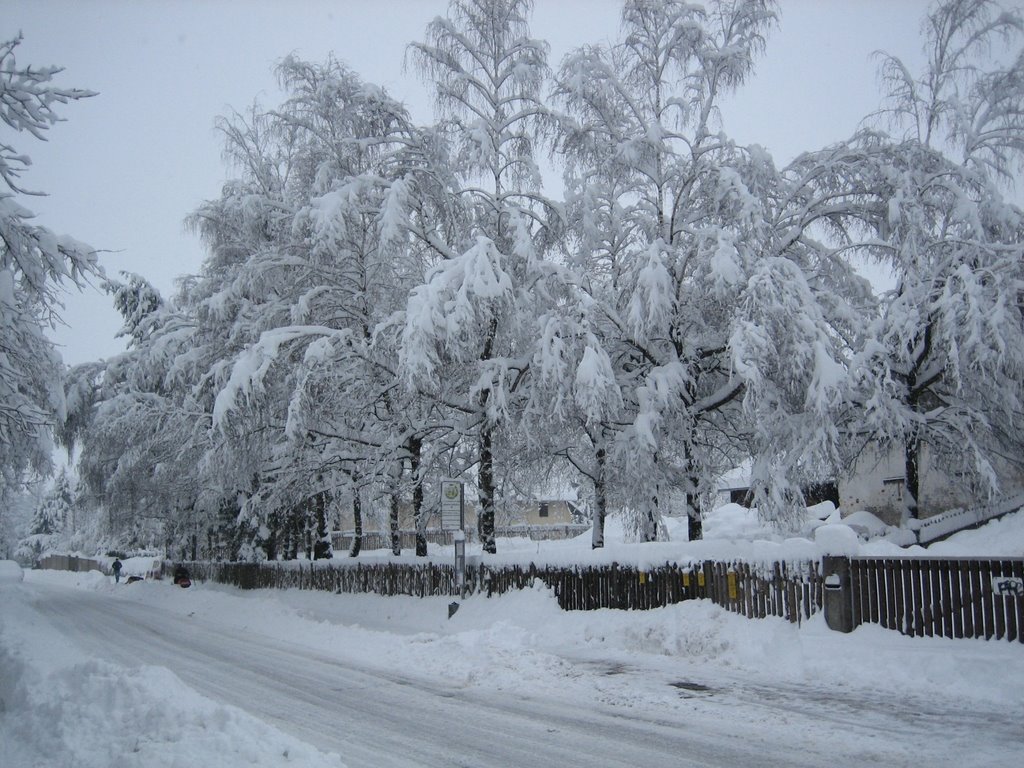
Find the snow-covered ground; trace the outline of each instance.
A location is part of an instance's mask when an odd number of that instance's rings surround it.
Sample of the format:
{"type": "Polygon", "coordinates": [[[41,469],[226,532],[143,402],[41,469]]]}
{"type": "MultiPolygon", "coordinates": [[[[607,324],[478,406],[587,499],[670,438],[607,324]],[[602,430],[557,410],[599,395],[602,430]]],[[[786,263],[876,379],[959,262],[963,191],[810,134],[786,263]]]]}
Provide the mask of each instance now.
{"type": "MultiPolygon", "coordinates": [[[[538,565],[596,565],[614,562],[642,567],[658,567],[668,562],[683,563],[707,560],[761,562],[796,561],[820,558],[822,554],[882,557],[909,556],[961,556],[1024,557],[1024,510],[988,523],[984,528],[962,533],[926,548],[913,543],[912,532],[887,525],[869,512],[859,511],[843,516],[829,501],[808,509],[806,519],[795,533],[785,534],[759,519],[756,511],[731,503],[716,508],[705,520],[703,540],[687,542],[686,519],[665,518],[669,540],[645,543],[626,543],[620,519],[612,515],[606,525],[605,548],[592,550],[590,531],[570,540],[539,542],[524,538],[498,540],[498,554],[486,556],[489,564],[534,562],[538,565]]],[[[359,557],[360,562],[395,561],[390,550],[363,551],[359,557]]],[[[452,546],[429,545],[430,558],[451,563],[452,546]]],[[[467,544],[467,557],[480,556],[480,544],[467,544]]],[[[421,562],[407,549],[400,560],[412,563],[421,562]]]]}
{"type": "MultiPolygon", "coordinates": [[[[533,765],[560,742],[591,765],[627,765],[616,749],[636,751],[643,765],[1008,765],[1019,761],[1024,717],[1024,644],[906,637],[871,625],[846,635],[828,631],[819,615],[799,628],[778,619],[746,620],[699,600],[647,612],[563,612],[543,587],[497,598],[471,597],[449,621],[446,600],[298,592],[243,592],[205,583],[183,591],[165,582],[115,583],[104,575],[34,571],[0,586],[0,765],[9,768],[45,766],[339,766],[485,764],[436,751],[404,754],[384,739],[390,728],[418,733],[414,720],[433,708],[459,718],[458,701],[500,721],[534,712],[540,723],[523,719],[523,745],[510,733],[493,750],[493,765],[526,764],[523,755],[536,753],[533,765]],[[284,650],[303,654],[297,668],[322,662],[342,680],[359,678],[362,701],[289,720],[287,711],[297,706],[278,680],[247,677],[248,657],[285,665],[284,650]],[[628,729],[589,755],[581,731],[650,728],[643,739],[628,729]],[[366,708],[375,712],[372,723],[395,716],[361,741],[359,731],[376,726],[347,721],[366,708]],[[172,649],[191,644],[198,650],[184,661],[172,649]],[[233,661],[239,669],[237,682],[220,667],[233,661]],[[657,750],[671,748],[680,739],[674,759],[657,750]],[[382,713],[371,709],[377,699],[387,702],[382,713]],[[221,643],[226,662],[213,659],[221,643]]],[[[1024,512],[931,547],[932,554],[1020,556],[1024,551],[1024,512]]],[[[730,518],[736,535],[693,545],[749,553],[773,546],[805,550],[816,541],[741,543],[752,521],[729,508],[718,522],[720,536],[730,518]]],[[[313,700],[330,697],[344,683],[311,684],[300,695],[313,700]]]]}

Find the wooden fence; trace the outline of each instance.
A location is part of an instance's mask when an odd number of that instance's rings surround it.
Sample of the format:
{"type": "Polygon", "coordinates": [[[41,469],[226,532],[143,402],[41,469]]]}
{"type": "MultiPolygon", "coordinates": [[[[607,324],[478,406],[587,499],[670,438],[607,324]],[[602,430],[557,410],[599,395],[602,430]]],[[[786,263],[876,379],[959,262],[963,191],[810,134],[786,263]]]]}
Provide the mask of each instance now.
{"type": "Polygon", "coordinates": [[[850,590],[853,610],[852,621],[854,627],[862,623],[876,623],[912,636],[942,636],[950,638],[993,638],[1024,642],[1024,559],[850,558],[850,590]],[[993,587],[1000,583],[1000,591],[993,587]]]}
{"type": "MultiPolygon", "coordinates": [[[[471,566],[466,571],[466,593],[493,595],[531,587],[537,579],[553,590],[561,608],[568,610],[620,609],[643,610],[661,607],[689,599],[709,599],[731,611],[753,618],[779,616],[798,624],[822,608],[822,580],[818,563],[754,565],[746,563],[705,562],[685,565],[671,564],[645,570],[616,564],[590,567],[520,566],[471,566]]],[[[188,562],[192,578],[230,584],[243,589],[262,588],[289,588],[312,589],[343,593],[374,593],[382,595],[449,596],[456,594],[454,566],[431,563],[417,564],[339,564],[335,561],[320,561],[313,564],[188,562]]]]}

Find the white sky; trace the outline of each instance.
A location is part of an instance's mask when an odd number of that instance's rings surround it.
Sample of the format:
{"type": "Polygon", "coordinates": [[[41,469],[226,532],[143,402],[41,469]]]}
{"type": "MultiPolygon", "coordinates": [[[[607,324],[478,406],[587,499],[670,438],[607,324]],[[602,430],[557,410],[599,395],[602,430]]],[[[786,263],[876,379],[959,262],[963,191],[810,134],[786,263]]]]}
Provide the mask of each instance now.
{"type": "MultiPolygon", "coordinates": [[[[318,62],[332,51],[368,81],[379,83],[408,105],[419,122],[430,121],[430,96],[417,76],[404,70],[405,44],[422,38],[427,21],[446,10],[447,0],[147,0],[0,0],[0,38],[9,39],[20,30],[26,39],[16,52],[19,65],[63,65],[57,84],[98,90],[99,96],[61,109],[67,121],[55,126],[46,145],[24,134],[13,138],[17,150],[32,157],[33,166],[22,181],[49,196],[22,201],[39,215],[39,223],[102,249],[101,262],[112,276],[123,270],[138,272],[170,296],[176,276],[198,272],[204,255],[199,241],[183,229],[182,221],[201,201],[216,197],[227,174],[214,124],[216,116],[246,108],[256,97],[269,106],[279,103],[273,64],[290,52],[318,62]]],[[[724,107],[724,129],[740,142],[766,145],[781,165],[799,152],[843,139],[879,104],[872,51],[882,49],[915,63],[920,61],[919,23],[927,4],[924,0],[782,0],[782,18],[752,81],[724,107]]],[[[537,0],[531,34],[551,42],[554,66],[575,45],[613,40],[618,32],[619,0],[537,0]]],[[[121,324],[107,297],[95,289],[67,298],[64,327],[54,335],[68,364],[108,357],[124,348],[113,336],[121,324]]]]}

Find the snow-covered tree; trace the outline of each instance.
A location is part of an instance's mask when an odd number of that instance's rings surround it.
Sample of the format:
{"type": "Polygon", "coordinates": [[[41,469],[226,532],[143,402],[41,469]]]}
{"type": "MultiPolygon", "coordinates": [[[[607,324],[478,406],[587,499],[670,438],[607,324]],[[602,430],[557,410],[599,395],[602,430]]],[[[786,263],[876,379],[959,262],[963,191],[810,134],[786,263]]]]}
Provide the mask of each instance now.
{"type": "Polygon", "coordinates": [[[230,244],[229,257],[238,260],[229,282],[211,271],[208,282],[223,285],[211,298],[221,307],[245,307],[246,316],[231,320],[247,343],[220,356],[226,375],[220,377],[212,417],[228,448],[215,452],[229,474],[266,480],[250,506],[265,516],[276,509],[320,508],[309,499],[350,499],[360,528],[364,495],[395,497],[414,437],[404,418],[415,410],[397,386],[394,314],[402,309],[407,291],[423,269],[410,238],[415,234],[421,245],[439,242],[424,219],[422,187],[431,186],[431,139],[412,127],[402,106],[335,60],[317,66],[289,57],[278,70],[288,98],[276,111],[254,114],[249,128],[236,127],[226,133],[234,155],[246,159],[237,187],[255,200],[240,207],[226,198],[206,205],[194,218],[215,250],[230,244]],[[266,211],[275,223],[249,236],[242,224],[251,209],[266,211]],[[270,166],[287,170],[261,173],[275,182],[263,182],[254,170],[270,166]],[[245,451],[230,448],[245,439],[245,451]]]}
{"type": "Polygon", "coordinates": [[[864,169],[872,175],[881,209],[877,226],[880,258],[892,271],[897,285],[883,298],[881,313],[870,325],[867,340],[855,365],[859,402],[864,406],[863,435],[885,446],[899,446],[904,452],[907,515],[919,516],[921,451],[926,444],[939,465],[979,490],[991,493],[998,488],[995,464],[1007,461],[1017,464],[1024,445],[1021,435],[1021,382],[1024,375],[1024,327],[1021,310],[1024,251],[1024,213],[1004,199],[1001,185],[1014,179],[1024,157],[1024,51],[1019,47],[1024,24],[1019,13],[1006,11],[990,0],[952,0],[935,6],[924,24],[927,61],[923,74],[916,76],[895,56],[883,57],[883,81],[889,88],[884,112],[896,134],[864,169]]]}
{"type": "Polygon", "coordinates": [[[40,493],[39,488],[41,484],[38,480],[34,485],[15,489],[6,486],[0,493],[0,559],[15,559],[20,542],[29,534],[31,521],[38,503],[36,496],[40,493]]]}
{"type": "MultiPolygon", "coordinates": [[[[86,276],[98,272],[95,252],[86,245],[34,222],[34,214],[20,202],[23,197],[41,193],[30,191],[20,179],[31,162],[12,145],[6,135],[0,141],[0,469],[3,485],[18,486],[28,470],[45,473],[50,469],[51,431],[63,414],[62,361],[45,333],[58,319],[61,290],[80,285],[86,276]]],[[[46,141],[46,133],[60,118],[56,107],[94,95],[91,91],[58,87],[52,82],[62,68],[19,66],[14,55],[22,37],[0,43],[0,120],[10,132],[46,141]]]]}
{"type": "Polygon", "coordinates": [[[527,0],[452,0],[447,16],[434,19],[427,28],[427,40],[411,47],[421,74],[434,86],[443,132],[451,138],[460,205],[468,212],[465,231],[456,231],[444,259],[430,270],[425,283],[410,295],[402,341],[401,366],[409,388],[446,401],[437,384],[447,377],[457,377],[454,412],[460,415],[453,429],[462,436],[474,438],[480,536],[485,552],[495,552],[496,433],[516,419],[515,401],[532,357],[531,337],[535,335],[536,302],[530,292],[548,273],[541,260],[559,228],[560,219],[542,194],[536,154],[549,113],[541,98],[547,74],[547,45],[529,37],[528,16],[532,4],[527,0]]]}
{"type": "Polygon", "coordinates": [[[140,276],[129,275],[127,283],[108,279],[106,285],[125,321],[121,334],[128,339],[128,350],[104,361],[77,366],[68,372],[66,386],[67,416],[57,435],[71,456],[76,454],[82,489],[82,504],[90,510],[102,510],[102,524],[96,534],[107,534],[119,546],[157,547],[179,538],[190,538],[199,534],[194,507],[200,491],[196,465],[205,447],[209,419],[177,367],[181,358],[191,355],[193,324],[140,276]]]}
{"type": "Polygon", "coordinates": [[[618,468],[612,448],[616,430],[626,425],[621,381],[602,342],[603,311],[587,292],[579,290],[574,298],[567,296],[541,318],[544,324],[534,356],[524,422],[533,442],[551,455],[562,458],[589,483],[590,492],[586,494],[593,515],[592,546],[599,549],[604,543],[604,524],[615,489],[624,483],[614,474],[618,468]]]}
{"type": "Polygon", "coordinates": [[[74,525],[73,514],[74,491],[66,469],[58,473],[50,490],[42,497],[33,514],[29,529],[29,535],[20,541],[16,554],[20,560],[34,562],[47,552],[59,546],[67,533],[72,533],[67,528],[74,525]]]}
{"type": "Polygon", "coordinates": [[[835,425],[846,384],[845,359],[866,291],[842,255],[849,244],[822,240],[826,223],[848,228],[857,218],[855,188],[823,191],[818,179],[830,178],[830,153],[813,153],[780,170],[762,148],[737,146],[720,127],[719,100],[746,80],[776,18],[774,3],[757,0],[709,3],[706,8],[672,0],[636,1],[624,4],[622,41],[608,48],[586,47],[568,56],[559,74],[557,95],[566,109],[561,146],[569,161],[569,189],[575,215],[574,260],[599,311],[594,334],[612,365],[604,367],[602,391],[622,393],[626,419],[606,424],[622,477],[636,478],[625,503],[645,520],[644,537],[655,536],[658,513],[676,494],[685,500],[692,539],[701,536],[700,501],[722,470],[754,454],[754,485],[762,514],[781,522],[802,506],[802,483],[830,476],[837,462],[842,437],[835,425]]]}

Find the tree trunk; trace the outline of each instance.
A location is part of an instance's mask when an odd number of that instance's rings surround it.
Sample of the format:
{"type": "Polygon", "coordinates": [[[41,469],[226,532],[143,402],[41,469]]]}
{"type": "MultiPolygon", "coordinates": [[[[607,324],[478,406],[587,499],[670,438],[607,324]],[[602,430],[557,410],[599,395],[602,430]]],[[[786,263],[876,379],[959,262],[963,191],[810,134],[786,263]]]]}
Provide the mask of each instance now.
{"type": "Polygon", "coordinates": [[[401,534],[399,522],[399,511],[400,507],[398,494],[393,490],[389,496],[389,523],[392,555],[401,556],[401,534]]]}
{"type": "Polygon", "coordinates": [[[602,435],[601,441],[596,448],[595,455],[596,464],[594,482],[594,503],[592,537],[592,549],[604,548],[604,530],[607,507],[606,468],[607,457],[602,435]]]}
{"type": "Polygon", "coordinates": [[[905,443],[905,486],[904,497],[907,519],[918,519],[920,515],[919,501],[920,497],[920,487],[919,464],[921,445],[921,439],[914,437],[905,443]]]}
{"type": "Polygon", "coordinates": [[[641,541],[646,542],[652,542],[657,541],[658,535],[658,499],[657,495],[653,495],[647,503],[647,507],[643,519],[643,529],[641,537],[641,541]]]}
{"type": "Polygon", "coordinates": [[[685,451],[685,466],[687,474],[686,506],[688,527],[688,541],[694,541],[702,539],[703,533],[699,493],[698,494],[699,479],[695,470],[695,462],[692,456],[690,446],[687,445],[685,451]]]}
{"type": "Polygon", "coordinates": [[[398,491],[402,468],[399,460],[392,463],[391,476],[391,487],[389,495],[389,524],[392,554],[396,556],[401,556],[401,536],[399,515],[400,511],[400,502],[398,491]]]}
{"type": "MultiPolygon", "coordinates": [[[[914,364],[907,378],[907,404],[916,415],[927,409],[922,407],[922,401],[929,389],[937,379],[922,382],[919,378],[921,372],[925,370],[930,359],[933,340],[933,319],[930,315],[924,327],[920,350],[917,354],[914,364]]],[[[906,440],[904,448],[905,472],[905,514],[907,519],[918,519],[920,515],[920,468],[919,464],[922,447],[922,441],[919,433],[915,432],[906,440]]]]}
{"type": "Polygon", "coordinates": [[[493,448],[492,427],[485,422],[481,429],[480,435],[479,498],[480,508],[479,512],[478,527],[481,545],[484,552],[492,554],[496,553],[495,530],[494,483],[493,448]]]}
{"type": "Polygon", "coordinates": [[[427,542],[425,532],[426,522],[423,512],[423,504],[424,498],[422,478],[420,474],[422,443],[418,437],[410,437],[408,443],[410,458],[410,470],[413,484],[412,495],[413,517],[416,530],[416,557],[427,557],[427,542]]]}
{"type": "MultiPolygon", "coordinates": [[[[695,493],[687,493],[686,499],[688,518],[688,541],[702,540],[703,536],[703,527],[698,495],[695,493]]],[[[690,479],[695,482],[695,477],[690,479]]]]}
{"type": "Polygon", "coordinates": [[[288,551],[285,555],[286,559],[293,560],[297,559],[303,543],[303,528],[302,519],[305,513],[301,507],[296,507],[292,511],[287,524],[288,528],[289,544],[288,551]]]}
{"type": "Polygon", "coordinates": [[[349,552],[349,556],[354,558],[358,556],[361,550],[362,540],[362,521],[361,498],[357,489],[353,496],[353,514],[354,530],[349,552]]]}
{"type": "MultiPolygon", "coordinates": [[[[479,444],[478,492],[480,509],[478,511],[478,532],[483,551],[492,554],[496,553],[496,546],[494,530],[495,519],[494,488],[493,425],[489,422],[487,414],[488,391],[484,389],[479,398],[480,412],[483,420],[480,427],[479,444]]],[[[497,318],[492,316],[489,325],[488,333],[481,360],[486,361],[492,359],[492,352],[497,333],[497,318]]],[[[500,189],[500,177],[495,175],[496,187],[500,189]]],[[[499,236],[501,223],[499,214],[498,222],[499,236]]]]}
{"type": "Polygon", "coordinates": [[[330,534],[328,530],[327,510],[330,503],[330,498],[327,491],[322,491],[314,496],[315,520],[315,539],[313,553],[314,559],[332,559],[332,548],[330,534]]]}
{"type": "Polygon", "coordinates": [[[269,531],[269,534],[263,542],[263,547],[267,561],[273,561],[277,559],[278,555],[278,536],[280,525],[279,518],[277,513],[273,513],[269,517],[266,524],[269,531]]]}

